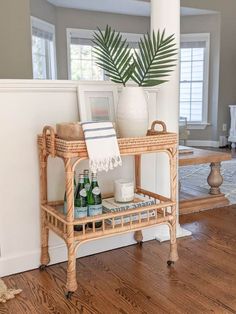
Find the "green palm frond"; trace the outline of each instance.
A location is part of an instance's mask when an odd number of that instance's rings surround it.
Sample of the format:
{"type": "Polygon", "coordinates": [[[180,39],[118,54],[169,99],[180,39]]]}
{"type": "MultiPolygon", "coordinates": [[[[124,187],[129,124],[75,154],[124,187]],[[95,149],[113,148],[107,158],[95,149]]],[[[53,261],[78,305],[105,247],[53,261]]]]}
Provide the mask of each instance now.
{"type": "Polygon", "coordinates": [[[98,66],[104,70],[106,75],[114,82],[123,84],[125,86],[126,83],[130,78],[133,72],[135,64],[134,64],[132,55],[128,43],[122,39],[122,35],[119,33],[117,33],[108,26],[107,25],[105,30],[103,33],[98,27],[98,31],[94,33],[93,42],[95,46],[93,51],[95,55],[97,60],[96,62],[98,66]]]}
{"type": "Polygon", "coordinates": [[[168,81],[164,78],[168,77],[173,70],[173,68],[176,64],[176,59],[173,57],[177,55],[176,43],[175,45],[174,40],[174,34],[167,37],[165,37],[165,31],[163,31],[161,35],[159,30],[156,35],[154,31],[152,35],[148,34],[143,36],[139,43],[139,53],[135,50],[134,62],[135,66],[131,78],[140,86],[153,86],[161,84],[168,81]]]}

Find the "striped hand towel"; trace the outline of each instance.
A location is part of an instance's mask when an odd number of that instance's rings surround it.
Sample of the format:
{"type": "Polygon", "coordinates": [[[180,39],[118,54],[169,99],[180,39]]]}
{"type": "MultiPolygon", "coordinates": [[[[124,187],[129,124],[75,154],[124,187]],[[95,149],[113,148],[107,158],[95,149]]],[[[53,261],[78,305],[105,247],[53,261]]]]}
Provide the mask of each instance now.
{"type": "Polygon", "coordinates": [[[116,133],[111,122],[85,122],[81,124],[83,129],[86,144],[89,157],[89,163],[91,171],[95,173],[99,171],[105,170],[106,171],[111,170],[118,166],[122,166],[122,162],[120,154],[117,140],[116,133]]]}

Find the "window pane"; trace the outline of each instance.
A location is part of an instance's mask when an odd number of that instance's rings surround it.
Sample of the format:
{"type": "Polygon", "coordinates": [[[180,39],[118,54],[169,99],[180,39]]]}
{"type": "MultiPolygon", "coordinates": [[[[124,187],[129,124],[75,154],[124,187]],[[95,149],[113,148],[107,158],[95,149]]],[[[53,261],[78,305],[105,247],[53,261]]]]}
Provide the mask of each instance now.
{"type": "Polygon", "coordinates": [[[186,101],[190,101],[191,97],[191,83],[181,83],[180,86],[180,100],[181,102],[186,101]]]}
{"type": "Polygon", "coordinates": [[[93,47],[88,45],[71,44],[70,46],[71,78],[73,80],[104,80],[104,71],[97,66],[92,52],[93,47]]]}
{"type": "Polygon", "coordinates": [[[74,80],[80,80],[81,78],[81,61],[79,60],[71,60],[71,79],[74,80]]]}
{"type": "Polygon", "coordinates": [[[204,62],[202,61],[196,61],[192,62],[192,80],[195,81],[203,81],[204,71],[204,62]]]}
{"type": "Polygon", "coordinates": [[[200,122],[202,121],[202,102],[192,102],[191,105],[191,121],[200,122]]]}
{"type": "Polygon", "coordinates": [[[188,42],[182,44],[183,48],[181,48],[180,73],[180,116],[186,117],[189,122],[202,122],[203,116],[204,75],[205,63],[205,44],[203,45],[195,41],[194,43],[188,42]]]}
{"type": "Polygon", "coordinates": [[[91,61],[87,61],[83,60],[81,63],[81,79],[84,80],[90,80],[92,77],[92,63],[91,61]]]}
{"type": "Polygon", "coordinates": [[[101,68],[97,66],[95,61],[92,61],[92,76],[94,79],[95,80],[103,80],[104,78],[104,72],[101,68]]]}
{"type": "Polygon", "coordinates": [[[187,48],[186,49],[184,48],[181,49],[181,55],[180,53],[181,59],[181,61],[191,61],[191,49],[187,48]]]}
{"type": "Polygon", "coordinates": [[[41,56],[36,54],[34,55],[33,56],[33,74],[34,78],[39,79],[45,79],[47,78],[46,67],[46,60],[45,56],[41,56]]]}
{"type": "Polygon", "coordinates": [[[195,62],[195,60],[199,61],[203,61],[204,59],[204,50],[206,49],[202,48],[193,48],[192,51],[192,58],[195,62]]]}
{"type": "Polygon", "coordinates": [[[33,54],[37,54],[36,53],[41,55],[45,55],[45,40],[41,38],[34,36],[33,35],[32,42],[32,48],[33,54]]]}
{"type": "Polygon", "coordinates": [[[181,102],[180,105],[180,116],[183,117],[187,118],[188,122],[190,119],[190,111],[191,103],[189,102],[181,102]]]}
{"type": "Polygon", "coordinates": [[[52,30],[48,31],[44,29],[41,29],[43,22],[41,23],[34,20],[32,22],[32,54],[33,76],[34,79],[56,79],[56,66],[55,55],[54,44],[53,37],[54,39],[53,25],[52,30]]]}
{"type": "Polygon", "coordinates": [[[192,63],[190,62],[181,62],[181,72],[180,70],[181,76],[181,81],[191,81],[191,67],[192,63]]]}
{"type": "Polygon", "coordinates": [[[192,92],[191,90],[192,98],[191,96],[193,102],[194,101],[202,101],[203,99],[203,83],[198,83],[194,82],[193,84],[192,82],[192,92]]]}
{"type": "Polygon", "coordinates": [[[91,60],[92,58],[92,46],[83,45],[81,46],[81,45],[79,46],[81,55],[81,59],[86,59],[91,60]]]}
{"type": "Polygon", "coordinates": [[[74,45],[72,43],[70,47],[71,59],[79,59],[80,57],[80,47],[78,45],[74,45]]]}

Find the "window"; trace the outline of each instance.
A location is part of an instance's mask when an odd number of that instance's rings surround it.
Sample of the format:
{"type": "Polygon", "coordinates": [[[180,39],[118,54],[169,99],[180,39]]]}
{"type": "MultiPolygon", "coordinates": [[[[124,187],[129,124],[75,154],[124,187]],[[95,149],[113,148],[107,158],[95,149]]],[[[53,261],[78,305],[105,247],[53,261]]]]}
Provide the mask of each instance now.
{"type": "Polygon", "coordinates": [[[209,61],[209,44],[210,34],[189,34],[187,35],[181,35],[180,64],[180,116],[187,118],[189,124],[207,124],[208,98],[208,83],[209,61]]]}
{"type": "Polygon", "coordinates": [[[32,37],[32,53],[33,75],[33,79],[56,79],[56,64],[55,43],[55,29],[54,25],[53,25],[34,17],[31,17],[32,37]]]}
{"type": "MultiPolygon", "coordinates": [[[[92,52],[93,46],[92,40],[94,31],[93,30],[71,29],[67,29],[67,35],[68,57],[68,67],[69,79],[74,80],[105,80],[106,78],[104,71],[97,66],[95,59],[92,52]]],[[[141,35],[137,34],[123,33],[124,39],[126,37],[132,48],[137,48],[137,43],[141,35]]]]}

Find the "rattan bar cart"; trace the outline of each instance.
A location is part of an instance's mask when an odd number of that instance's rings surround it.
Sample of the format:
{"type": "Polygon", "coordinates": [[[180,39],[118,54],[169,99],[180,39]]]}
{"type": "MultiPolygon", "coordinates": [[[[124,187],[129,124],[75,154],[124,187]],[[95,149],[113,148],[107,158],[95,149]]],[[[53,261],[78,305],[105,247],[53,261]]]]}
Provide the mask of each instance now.
{"type": "Polygon", "coordinates": [[[124,211],[103,214],[98,216],[74,219],[74,187],[73,180],[75,167],[83,160],[88,158],[86,146],[84,140],[76,141],[66,141],[57,137],[53,128],[49,126],[45,126],[43,130],[43,134],[38,136],[38,142],[40,166],[41,208],[41,264],[40,269],[44,269],[49,264],[50,260],[48,249],[49,228],[65,241],[68,251],[68,263],[67,270],[66,295],[69,299],[73,293],[77,289],[76,270],[76,253],[81,244],[95,239],[108,237],[118,234],[122,234],[133,231],[135,239],[138,243],[142,243],[142,230],[151,226],[163,224],[168,225],[170,232],[170,254],[167,263],[169,266],[178,259],[176,236],[176,218],[177,152],[177,134],[165,132],[155,135],[137,138],[122,138],[118,140],[121,156],[133,155],[135,160],[135,179],[136,193],[147,197],[153,201],[153,205],[124,211]],[[168,198],[142,189],[141,184],[141,154],[164,152],[169,156],[170,170],[170,197],[168,198]],[[47,195],[47,161],[49,156],[63,158],[65,168],[67,205],[67,215],[62,214],[57,208],[63,204],[63,201],[57,201],[49,202],[47,195]],[[95,229],[95,221],[102,221],[102,228],[95,229]],[[74,231],[74,225],[82,225],[82,231],[78,232],[74,231]],[[94,226],[91,228],[84,228],[90,222],[94,226]],[[119,224],[114,223],[116,219],[119,219],[119,224]],[[127,216],[129,220],[127,223],[127,216]]]}

